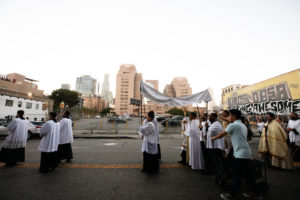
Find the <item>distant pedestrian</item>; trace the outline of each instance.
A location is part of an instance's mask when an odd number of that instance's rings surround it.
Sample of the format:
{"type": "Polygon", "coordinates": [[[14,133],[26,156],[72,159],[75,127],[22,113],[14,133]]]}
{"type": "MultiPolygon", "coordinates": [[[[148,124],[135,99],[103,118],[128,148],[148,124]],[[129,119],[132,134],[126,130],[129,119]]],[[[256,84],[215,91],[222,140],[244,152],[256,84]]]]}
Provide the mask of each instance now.
{"type": "Polygon", "coordinates": [[[256,123],[258,130],[260,137],[264,128],[265,124],[262,119],[261,117],[257,117],[257,125],[256,123]]]}
{"type": "Polygon", "coordinates": [[[288,132],[287,129],[287,123],[285,123],[283,119],[281,118],[283,117],[278,116],[277,115],[276,120],[281,126],[286,133],[288,132]]]}
{"type": "Polygon", "coordinates": [[[38,150],[41,151],[41,157],[39,173],[47,173],[54,170],[58,165],[59,163],[59,159],[57,151],[59,142],[60,126],[56,119],[57,114],[55,112],[51,112],[49,116],[49,121],[48,121],[44,124],[40,130],[40,134],[42,138],[38,150]]]}
{"type": "Polygon", "coordinates": [[[5,162],[7,167],[16,165],[18,161],[19,162],[24,162],[25,160],[25,149],[27,140],[28,130],[28,122],[24,117],[24,111],[20,109],[17,113],[16,119],[13,120],[7,127],[10,132],[3,143],[2,146],[0,154],[0,162],[5,162]]]}
{"type": "Polygon", "coordinates": [[[63,116],[63,118],[60,122],[60,131],[59,140],[58,151],[59,159],[62,160],[66,159],[67,162],[71,162],[71,159],[73,159],[72,147],[71,144],[73,141],[72,121],[73,120],[69,119],[70,113],[69,111],[66,111],[63,116]]]}
{"type": "Polygon", "coordinates": [[[140,135],[142,135],[143,142],[142,142],[143,162],[143,168],[141,172],[149,173],[153,174],[158,173],[159,169],[159,160],[157,156],[158,153],[157,138],[154,122],[153,124],[154,114],[155,113],[150,111],[147,116],[147,122],[144,126],[144,124],[142,120],[141,123],[139,130],[140,135]]]}
{"type": "Polygon", "coordinates": [[[252,140],[253,133],[251,127],[250,123],[246,117],[242,116],[242,119],[241,120],[244,125],[245,123],[245,125],[247,128],[247,140],[250,141],[252,140]]]}

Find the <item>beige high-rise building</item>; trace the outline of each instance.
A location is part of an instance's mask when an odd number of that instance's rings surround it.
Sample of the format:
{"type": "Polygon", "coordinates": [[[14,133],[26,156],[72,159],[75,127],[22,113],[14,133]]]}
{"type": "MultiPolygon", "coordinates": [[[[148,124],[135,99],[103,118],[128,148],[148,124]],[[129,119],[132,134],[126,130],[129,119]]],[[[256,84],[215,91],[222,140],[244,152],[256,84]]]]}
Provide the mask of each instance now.
{"type": "MultiPolygon", "coordinates": [[[[191,95],[192,93],[192,89],[189,84],[187,78],[183,77],[176,77],[172,80],[171,84],[167,84],[164,89],[164,94],[171,97],[177,97],[191,95]]],[[[188,110],[192,111],[193,109],[192,105],[187,105],[189,106],[185,106],[189,109],[188,110]]],[[[171,108],[170,106],[169,108],[171,108]]]]}
{"type": "Polygon", "coordinates": [[[140,99],[140,83],[143,79],[141,73],[137,73],[136,68],[133,64],[123,64],[122,66],[121,64],[116,80],[116,85],[115,106],[115,110],[114,108],[115,113],[120,115],[125,114],[133,114],[137,115],[138,111],[138,110],[137,106],[130,105],[130,99],[133,98],[140,99]]]}
{"type": "MultiPolygon", "coordinates": [[[[164,106],[153,102],[149,100],[148,99],[146,103],[145,101],[145,106],[143,107],[144,111],[143,109],[144,114],[148,113],[150,111],[154,111],[155,113],[155,115],[164,115],[165,113],[165,111],[164,106]]],[[[145,80],[146,85],[147,84],[153,88],[158,91],[159,89],[159,81],[157,80],[145,80]]]]}

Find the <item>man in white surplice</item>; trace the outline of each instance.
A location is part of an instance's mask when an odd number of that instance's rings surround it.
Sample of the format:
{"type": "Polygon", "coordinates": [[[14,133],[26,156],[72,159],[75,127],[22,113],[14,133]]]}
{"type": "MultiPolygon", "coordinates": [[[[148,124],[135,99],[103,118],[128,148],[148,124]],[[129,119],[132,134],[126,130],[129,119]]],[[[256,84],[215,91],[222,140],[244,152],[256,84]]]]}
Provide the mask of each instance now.
{"type": "Polygon", "coordinates": [[[142,135],[143,142],[142,142],[143,162],[143,168],[141,172],[150,173],[158,173],[159,169],[159,160],[157,156],[158,153],[157,138],[155,126],[153,122],[154,116],[154,112],[150,111],[147,116],[147,123],[143,124],[145,122],[141,121],[141,125],[139,129],[139,134],[142,135]]]}
{"type": "Polygon", "coordinates": [[[192,169],[195,170],[201,170],[205,168],[205,164],[204,161],[199,137],[200,135],[199,123],[200,124],[199,120],[196,119],[197,115],[193,111],[190,115],[188,123],[189,129],[189,137],[190,151],[189,156],[190,158],[189,163],[192,169]]]}
{"type": "Polygon", "coordinates": [[[25,149],[27,140],[28,128],[28,122],[23,116],[25,111],[21,110],[20,109],[17,113],[16,119],[15,119],[10,123],[8,127],[7,127],[10,133],[5,140],[2,145],[1,151],[0,154],[0,162],[2,162],[6,163],[6,166],[13,166],[17,164],[17,162],[24,162],[25,160],[25,149]]]}
{"type": "Polygon", "coordinates": [[[63,118],[60,122],[60,134],[58,150],[59,159],[62,160],[66,159],[68,161],[66,162],[71,162],[71,159],[73,159],[72,147],[71,144],[73,141],[72,121],[73,120],[69,119],[70,113],[69,111],[66,111],[63,116],[63,118]]]}
{"type": "Polygon", "coordinates": [[[41,157],[40,168],[39,172],[42,173],[48,173],[48,172],[53,170],[57,167],[59,163],[59,159],[57,151],[59,142],[60,126],[56,119],[57,114],[55,112],[51,112],[49,116],[49,121],[46,122],[40,130],[40,136],[43,136],[42,137],[39,148],[38,149],[41,153],[41,157]]]}
{"type": "Polygon", "coordinates": [[[216,162],[222,158],[223,152],[225,148],[224,138],[217,139],[213,141],[210,139],[215,136],[222,132],[222,126],[218,121],[218,116],[216,113],[212,113],[209,117],[210,124],[207,133],[206,148],[206,169],[208,173],[213,173],[215,172],[217,163],[216,162]]]}

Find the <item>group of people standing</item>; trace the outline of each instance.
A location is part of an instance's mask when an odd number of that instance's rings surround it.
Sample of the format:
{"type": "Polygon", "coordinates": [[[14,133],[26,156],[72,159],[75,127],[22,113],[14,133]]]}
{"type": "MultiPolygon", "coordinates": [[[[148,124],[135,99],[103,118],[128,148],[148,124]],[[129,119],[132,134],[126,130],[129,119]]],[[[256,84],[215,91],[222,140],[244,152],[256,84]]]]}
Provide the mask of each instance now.
{"type": "MultiPolygon", "coordinates": [[[[247,174],[248,183],[250,183],[253,193],[250,194],[244,193],[245,197],[253,196],[258,199],[261,197],[259,193],[253,176],[248,167],[252,157],[251,149],[248,142],[251,140],[250,134],[253,134],[250,125],[245,119],[239,110],[233,109],[228,111],[224,110],[221,116],[215,113],[211,113],[208,118],[205,115],[198,119],[196,113],[192,113],[182,121],[182,143],[181,160],[177,162],[183,164],[187,164],[194,170],[199,170],[204,173],[211,174],[216,173],[216,168],[219,164],[218,161],[224,157],[233,156],[233,161],[234,177],[233,184],[229,193],[225,193],[221,195],[222,199],[234,199],[238,193],[244,174],[247,174]],[[223,120],[222,125],[218,120],[223,120]]],[[[272,166],[284,169],[292,169],[292,161],[286,140],[288,136],[278,121],[273,113],[267,113],[267,123],[262,125],[258,122],[259,133],[261,134],[258,150],[259,155],[262,157],[272,166]]],[[[295,142],[293,134],[297,135],[300,128],[300,121],[296,113],[292,113],[290,122],[288,124],[287,129],[292,146],[295,142]]]]}
{"type": "MultiPolygon", "coordinates": [[[[42,173],[47,173],[54,170],[59,164],[63,160],[70,162],[73,157],[72,149],[71,144],[73,140],[72,122],[69,118],[71,112],[67,111],[64,114],[62,119],[59,123],[56,119],[57,115],[54,111],[49,114],[49,120],[44,124],[40,130],[41,141],[38,149],[41,153],[41,156],[39,172],[42,173]]],[[[25,162],[25,151],[27,140],[28,130],[28,126],[29,122],[24,117],[24,110],[19,110],[15,119],[8,125],[9,134],[3,143],[0,153],[0,162],[5,163],[7,167],[14,166],[19,162],[25,162]]]]}

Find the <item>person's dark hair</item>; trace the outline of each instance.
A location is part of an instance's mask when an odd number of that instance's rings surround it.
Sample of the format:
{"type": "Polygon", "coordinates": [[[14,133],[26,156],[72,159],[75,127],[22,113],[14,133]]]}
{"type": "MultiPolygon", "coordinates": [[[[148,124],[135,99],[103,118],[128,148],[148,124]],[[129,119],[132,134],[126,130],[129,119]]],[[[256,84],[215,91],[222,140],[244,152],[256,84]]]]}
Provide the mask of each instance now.
{"type": "Polygon", "coordinates": [[[69,111],[65,111],[64,115],[68,118],[69,118],[70,114],[70,112],[69,111]]]}
{"type": "Polygon", "coordinates": [[[50,112],[50,114],[49,115],[53,118],[51,119],[55,122],[57,122],[56,117],[57,116],[56,112],[50,112]]]}
{"type": "Polygon", "coordinates": [[[191,112],[190,115],[195,118],[197,117],[197,114],[195,112],[191,112]]]}
{"type": "Polygon", "coordinates": [[[218,117],[217,113],[211,113],[211,116],[215,118],[216,120],[218,117]]]}
{"type": "Polygon", "coordinates": [[[229,111],[227,110],[223,110],[223,114],[224,113],[228,116],[229,115],[229,111]]]}
{"type": "Polygon", "coordinates": [[[268,115],[274,119],[275,119],[275,114],[271,112],[268,112],[267,115],[268,115]]]}
{"type": "Polygon", "coordinates": [[[149,111],[148,114],[148,115],[151,119],[151,122],[153,120],[155,115],[153,111],[149,111]]]}
{"type": "Polygon", "coordinates": [[[18,114],[20,118],[24,120],[25,119],[24,116],[24,111],[22,110],[18,110],[17,113],[18,114]]]}
{"type": "Polygon", "coordinates": [[[230,111],[229,109],[229,114],[233,115],[233,117],[234,115],[236,119],[240,120],[242,116],[241,111],[237,109],[231,109],[230,111]]]}

